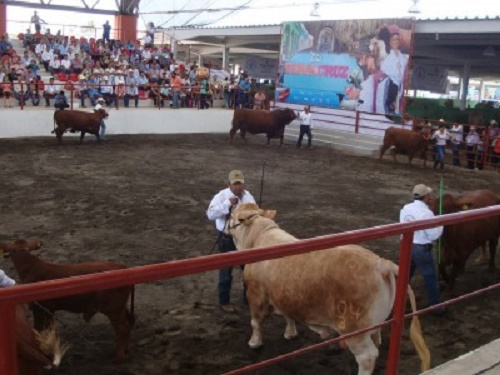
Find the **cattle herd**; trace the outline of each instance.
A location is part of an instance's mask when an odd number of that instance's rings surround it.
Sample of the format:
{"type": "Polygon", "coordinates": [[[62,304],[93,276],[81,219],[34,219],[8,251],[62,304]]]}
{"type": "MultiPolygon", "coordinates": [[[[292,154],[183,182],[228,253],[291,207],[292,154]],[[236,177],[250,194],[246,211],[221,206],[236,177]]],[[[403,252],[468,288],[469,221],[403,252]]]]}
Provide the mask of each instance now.
{"type": "MultiPolygon", "coordinates": [[[[244,270],[252,332],[248,345],[252,348],[263,346],[262,325],[265,318],[272,313],[283,316],[286,322],[284,337],[289,340],[297,336],[295,322],[303,323],[325,340],[335,334],[345,334],[382,322],[390,316],[394,301],[398,266],[363,247],[356,245],[347,245],[331,249],[247,265],[244,270]]],[[[36,331],[31,329],[24,306],[18,306],[16,313],[17,350],[20,375],[37,375],[42,367],[57,367],[69,346],[61,342],[55,330],[54,312],[63,310],[82,315],[86,322],[99,312],[108,318],[116,337],[115,361],[121,362],[128,353],[131,331],[134,325],[134,285],[31,303],[36,331]]],[[[451,289],[457,276],[464,271],[466,261],[475,249],[489,247],[489,269],[495,268],[495,253],[500,233],[500,217],[446,226],[442,238],[442,261],[438,270],[451,289]]],[[[30,283],[127,268],[121,264],[104,261],[70,264],[56,264],[47,262],[32,254],[43,245],[38,241],[18,240],[0,245],[0,249],[10,257],[22,283],[30,283]]],[[[245,204],[232,211],[229,221],[229,228],[239,250],[293,242],[299,240],[282,229],[274,222],[275,211],[265,211],[253,204],[245,204]]],[[[279,138],[282,146],[285,126],[298,117],[293,110],[258,111],[235,109],[229,137],[231,141],[238,130],[246,143],[245,134],[266,133],[268,146],[271,138],[279,138]]],[[[100,123],[107,113],[101,109],[93,113],[65,110],[54,113],[55,133],[59,142],[65,131],[81,132],[81,142],[86,132],[98,136],[100,123]]],[[[492,190],[475,190],[456,197],[446,194],[440,199],[433,200],[431,207],[435,213],[450,213],[500,204],[500,197],[492,190]]],[[[355,356],[358,366],[358,375],[369,375],[373,373],[381,342],[380,328],[348,339],[344,344],[355,356]]],[[[397,152],[408,154],[410,166],[414,156],[419,155],[425,159],[428,135],[390,127],[386,132],[380,154],[380,159],[391,146],[395,147],[394,158],[397,152]]],[[[430,354],[420,328],[418,316],[412,318],[410,337],[420,358],[422,371],[430,369],[430,354]]],[[[417,310],[412,289],[408,288],[412,310],[417,310]]]]}

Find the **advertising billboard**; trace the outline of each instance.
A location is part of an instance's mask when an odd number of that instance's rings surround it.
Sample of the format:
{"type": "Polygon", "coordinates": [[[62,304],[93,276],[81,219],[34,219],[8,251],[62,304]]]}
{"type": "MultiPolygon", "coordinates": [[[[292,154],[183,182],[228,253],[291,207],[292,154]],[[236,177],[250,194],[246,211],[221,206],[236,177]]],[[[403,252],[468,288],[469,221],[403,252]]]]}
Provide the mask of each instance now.
{"type": "Polygon", "coordinates": [[[295,22],[287,22],[282,25],[282,35],[276,94],[276,102],[311,105],[356,110],[373,113],[394,114],[402,114],[404,101],[404,90],[408,89],[407,83],[410,53],[413,35],[413,19],[380,19],[376,20],[350,20],[295,22]]]}

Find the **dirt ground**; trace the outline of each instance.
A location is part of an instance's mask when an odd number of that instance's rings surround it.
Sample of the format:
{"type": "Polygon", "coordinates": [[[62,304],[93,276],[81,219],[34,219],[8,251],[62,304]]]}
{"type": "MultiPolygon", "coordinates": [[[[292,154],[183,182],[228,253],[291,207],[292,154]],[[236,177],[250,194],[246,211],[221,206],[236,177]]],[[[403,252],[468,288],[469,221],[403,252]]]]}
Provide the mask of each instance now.
{"type": "MultiPolygon", "coordinates": [[[[106,143],[99,145],[89,140],[80,147],[76,138],[66,138],[64,146],[57,146],[54,138],[0,140],[2,239],[25,238],[43,240],[44,246],[38,254],[45,260],[60,263],[105,259],[136,266],[207,255],[215,240],[214,224],[206,219],[205,211],[213,195],[225,186],[228,170],[239,168],[245,173],[248,188],[258,200],[263,160],[267,161],[262,207],[279,210],[276,221],[282,228],[302,239],[398,221],[400,208],[412,198],[410,192],[415,183],[426,183],[437,189],[440,176],[444,177],[446,191],[453,193],[482,188],[500,191],[498,174],[447,167],[442,173],[416,166],[409,169],[405,161],[395,165],[389,156],[380,164],[374,159],[341,154],[327,148],[318,147],[313,150],[298,150],[290,144],[279,150],[276,140],[271,147],[266,147],[264,138],[251,137],[245,146],[237,138],[234,145],[227,145],[227,135],[111,136],[106,143]]],[[[114,337],[106,318],[98,315],[87,325],[80,316],[58,312],[58,327],[64,338],[73,344],[56,375],[218,374],[319,342],[319,337],[304,326],[298,326],[300,338],[292,341],[283,339],[284,321],[276,316],[266,322],[264,347],[256,352],[247,347],[250,334],[249,314],[242,302],[241,272],[236,269],[231,301],[240,309],[238,314],[228,315],[218,310],[216,294],[217,271],[137,285],[136,290],[136,324],[133,330],[130,356],[123,364],[113,365],[114,337]]],[[[498,313],[500,306],[499,292],[493,292],[451,307],[444,317],[423,316],[422,325],[436,366],[499,337],[498,313]]],[[[262,375],[349,375],[357,373],[354,357],[350,352],[331,347],[257,372],[262,375]]],[[[442,298],[447,299],[500,281],[500,272],[488,273],[486,263],[475,264],[471,258],[453,293],[445,292],[442,298]]],[[[402,351],[400,374],[418,374],[419,362],[405,331],[402,351]]],[[[379,255],[398,261],[398,238],[388,238],[364,244],[379,255]]],[[[384,333],[376,374],[384,374],[388,345],[388,328],[384,333]]],[[[417,277],[412,281],[420,307],[427,303],[421,278],[417,277]]],[[[3,259],[0,266],[16,278],[10,259],[3,259]]]]}

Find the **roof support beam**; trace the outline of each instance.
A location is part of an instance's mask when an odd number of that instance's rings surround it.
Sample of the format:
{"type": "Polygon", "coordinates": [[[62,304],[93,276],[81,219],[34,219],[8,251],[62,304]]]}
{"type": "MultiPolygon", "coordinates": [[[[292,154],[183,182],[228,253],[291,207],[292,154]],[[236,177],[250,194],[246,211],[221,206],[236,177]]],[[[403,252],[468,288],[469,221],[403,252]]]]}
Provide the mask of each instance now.
{"type": "Polygon", "coordinates": [[[19,1],[5,0],[6,5],[11,6],[15,6],[36,9],[53,10],[70,11],[82,13],[98,14],[105,15],[115,15],[120,14],[115,10],[109,10],[88,8],[73,6],[50,4],[50,0],[47,4],[42,2],[38,4],[36,3],[31,3],[23,1],[19,1]]]}

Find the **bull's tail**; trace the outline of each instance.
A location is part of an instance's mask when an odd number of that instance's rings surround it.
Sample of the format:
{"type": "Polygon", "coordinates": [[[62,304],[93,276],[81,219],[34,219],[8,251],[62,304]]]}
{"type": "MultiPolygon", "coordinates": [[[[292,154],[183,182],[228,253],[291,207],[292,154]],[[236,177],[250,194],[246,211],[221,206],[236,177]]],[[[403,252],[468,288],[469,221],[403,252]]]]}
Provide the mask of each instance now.
{"type": "MultiPolygon", "coordinates": [[[[431,357],[430,352],[428,348],[422,333],[421,325],[418,316],[413,316],[410,327],[410,338],[416,350],[421,361],[421,372],[424,372],[430,369],[430,365],[431,357]]],[[[408,284],[408,289],[407,291],[409,298],[413,314],[417,311],[415,297],[414,292],[408,284]]]]}
{"type": "Polygon", "coordinates": [[[56,123],[55,116],[54,117],[54,122],[53,131],[52,129],[51,134],[54,134],[55,132],[56,127],[56,123]]]}
{"type": "MultiPolygon", "coordinates": [[[[429,370],[430,368],[431,355],[423,336],[420,322],[418,316],[413,316],[410,327],[410,338],[414,346],[421,361],[421,371],[423,372],[429,370]]],[[[384,277],[389,279],[391,284],[392,300],[394,300],[396,288],[395,279],[398,275],[399,267],[391,261],[383,260],[381,263],[381,271],[384,277]]],[[[409,284],[407,290],[413,314],[417,311],[415,295],[409,284]]]]}

